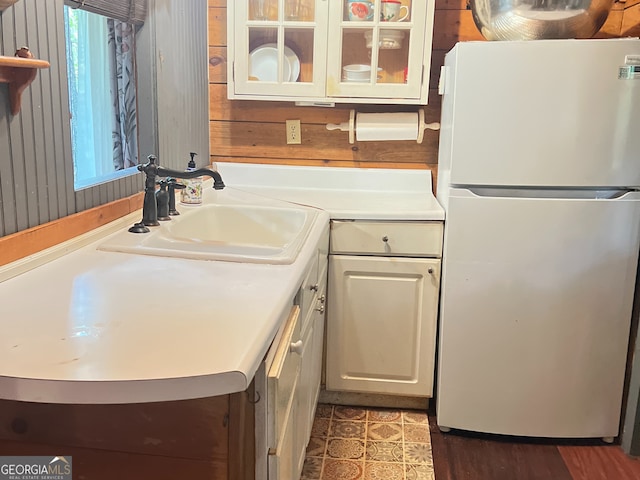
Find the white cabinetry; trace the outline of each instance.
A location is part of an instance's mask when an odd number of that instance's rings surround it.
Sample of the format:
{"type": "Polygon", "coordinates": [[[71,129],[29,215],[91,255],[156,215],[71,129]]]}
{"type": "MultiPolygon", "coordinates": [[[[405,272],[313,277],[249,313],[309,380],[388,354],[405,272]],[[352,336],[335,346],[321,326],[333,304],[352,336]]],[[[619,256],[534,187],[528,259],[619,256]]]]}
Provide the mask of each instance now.
{"type": "Polygon", "coordinates": [[[297,393],[297,437],[300,443],[297,453],[297,470],[301,471],[305,457],[306,449],[310,436],[320,389],[322,366],[322,356],[324,341],[328,255],[329,232],[328,228],[323,235],[318,252],[317,261],[312,263],[308,269],[308,274],[301,288],[300,296],[308,300],[300,302],[304,315],[304,319],[301,329],[301,343],[300,347],[301,361],[300,372],[297,393]]]}
{"type": "Polygon", "coordinates": [[[442,222],[396,222],[332,221],[331,250],[328,281],[327,354],[326,386],[327,390],[431,397],[433,390],[437,307],[438,303],[442,238],[442,222]]]}
{"type": "Polygon", "coordinates": [[[388,103],[427,104],[434,7],[434,0],[401,0],[403,21],[387,21],[381,0],[360,3],[371,5],[369,17],[362,17],[358,6],[345,0],[229,0],[227,4],[228,26],[228,98],[235,99],[283,100],[324,103],[346,102],[351,103],[388,103]]]}
{"type": "Polygon", "coordinates": [[[325,311],[329,232],[327,226],[318,244],[317,252],[308,264],[304,279],[291,309],[283,318],[283,326],[255,376],[256,404],[256,479],[287,480],[300,478],[320,388],[325,311]]]}

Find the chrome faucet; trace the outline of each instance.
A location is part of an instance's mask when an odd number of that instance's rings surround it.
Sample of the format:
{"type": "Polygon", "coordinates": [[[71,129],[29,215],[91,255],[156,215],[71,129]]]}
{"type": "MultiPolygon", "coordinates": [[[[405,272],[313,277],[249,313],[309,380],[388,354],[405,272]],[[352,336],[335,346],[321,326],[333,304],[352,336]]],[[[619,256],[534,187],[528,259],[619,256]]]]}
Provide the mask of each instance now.
{"type": "Polygon", "coordinates": [[[225,185],[219,173],[215,171],[205,168],[201,168],[196,170],[184,171],[171,170],[160,166],[156,164],[157,157],[149,154],[147,163],[138,165],[137,169],[145,174],[145,185],[143,205],[143,217],[141,222],[135,224],[128,230],[133,233],[144,233],[149,232],[148,226],[159,226],[157,205],[155,193],[156,187],[156,177],[159,176],[187,179],[195,178],[201,176],[208,176],[214,179],[214,183],[213,188],[217,190],[224,189],[225,185]]]}

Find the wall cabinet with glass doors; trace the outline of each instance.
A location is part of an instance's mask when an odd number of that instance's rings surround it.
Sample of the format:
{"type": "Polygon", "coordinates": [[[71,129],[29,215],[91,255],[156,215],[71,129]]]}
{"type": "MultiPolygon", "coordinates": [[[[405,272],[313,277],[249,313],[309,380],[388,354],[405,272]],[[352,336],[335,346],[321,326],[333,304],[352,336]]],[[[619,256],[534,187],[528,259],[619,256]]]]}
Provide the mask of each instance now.
{"type": "Polygon", "coordinates": [[[326,103],[388,103],[427,104],[434,6],[435,0],[374,0],[368,1],[340,0],[229,0],[227,4],[228,26],[228,98],[326,103]]]}

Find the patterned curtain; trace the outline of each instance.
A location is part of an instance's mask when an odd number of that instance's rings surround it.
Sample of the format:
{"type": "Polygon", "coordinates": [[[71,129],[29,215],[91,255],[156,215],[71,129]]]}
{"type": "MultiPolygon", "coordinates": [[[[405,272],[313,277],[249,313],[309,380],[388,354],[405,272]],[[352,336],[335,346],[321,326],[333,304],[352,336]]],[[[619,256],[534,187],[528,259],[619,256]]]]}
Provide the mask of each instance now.
{"type": "Polygon", "coordinates": [[[135,57],[135,31],[133,25],[113,19],[108,19],[108,41],[111,66],[111,72],[117,72],[112,78],[111,92],[114,108],[115,122],[112,134],[113,138],[113,158],[114,170],[119,170],[138,165],[137,126],[136,102],[135,57]]]}

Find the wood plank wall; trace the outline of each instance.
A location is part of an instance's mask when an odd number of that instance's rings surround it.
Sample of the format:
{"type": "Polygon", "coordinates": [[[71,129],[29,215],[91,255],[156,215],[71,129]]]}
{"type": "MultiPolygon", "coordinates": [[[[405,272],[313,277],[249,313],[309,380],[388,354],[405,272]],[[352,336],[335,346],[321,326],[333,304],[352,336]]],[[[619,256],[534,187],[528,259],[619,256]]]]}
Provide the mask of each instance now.
{"type": "MultiPolygon", "coordinates": [[[[308,107],[296,107],[290,102],[226,100],[226,0],[209,0],[209,51],[210,123],[211,161],[341,166],[406,168],[428,168],[437,174],[438,132],[426,131],[423,145],[412,142],[361,142],[349,145],[346,132],[330,132],[325,129],[325,123],[340,123],[348,121],[349,110],[385,112],[392,111],[414,111],[416,107],[387,105],[338,105],[334,108],[308,107]],[[285,139],[285,123],[287,119],[301,119],[302,145],[287,145],[285,139]]],[[[429,103],[425,110],[428,122],[440,120],[440,99],[437,93],[437,85],[440,68],[444,61],[444,56],[458,41],[483,40],[473,21],[471,11],[467,9],[467,0],[436,0],[429,103]]],[[[640,0],[626,0],[615,5],[606,23],[596,37],[620,37],[624,34],[633,35],[640,23],[640,0]]]]}

